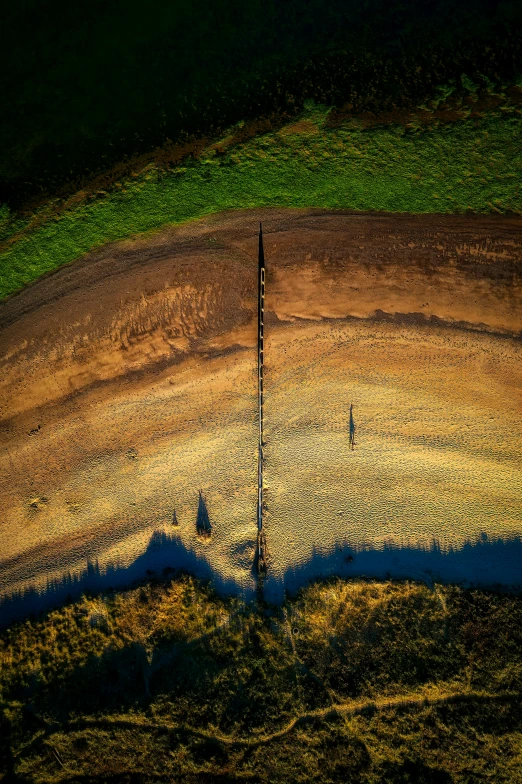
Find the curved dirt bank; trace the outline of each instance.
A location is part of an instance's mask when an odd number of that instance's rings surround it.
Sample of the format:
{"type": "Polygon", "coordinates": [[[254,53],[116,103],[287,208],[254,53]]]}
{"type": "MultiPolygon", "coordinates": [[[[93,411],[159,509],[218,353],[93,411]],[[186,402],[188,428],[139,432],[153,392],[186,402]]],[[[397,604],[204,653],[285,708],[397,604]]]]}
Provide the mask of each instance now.
{"type": "Polygon", "coordinates": [[[222,214],[148,238],[105,248],[48,277],[0,306],[0,422],[2,489],[0,592],[84,567],[87,558],[130,563],[145,548],[154,529],[175,533],[222,576],[249,588],[255,531],[256,420],[256,277],[258,220],[263,219],[267,265],[267,529],[274,577],[306,564],[314,551],[331,552],[339,542],[429,542],[433,538],[454,546],[483,533],[508,537],[522,533],[520,472],[522,287],[522,220],[507,217],[375,215],[315,211],[267,210],[222,214]],[[195,521],[199,488],[204,491],[215,533],[209,546],[196,539],[195,521]],[[346,427],[349,404],[355,402],[357,450],[349,451],[346,427]]]}

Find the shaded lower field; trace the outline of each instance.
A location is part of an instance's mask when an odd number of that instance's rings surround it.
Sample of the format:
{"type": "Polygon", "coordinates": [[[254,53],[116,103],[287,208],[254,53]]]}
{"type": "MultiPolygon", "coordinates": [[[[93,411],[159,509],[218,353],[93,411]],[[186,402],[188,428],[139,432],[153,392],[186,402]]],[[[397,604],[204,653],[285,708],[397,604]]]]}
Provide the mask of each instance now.
{"type": "Polygon", "coordinates": [[[521,598],[435,585],[333,580],[312,585],[278,608],[221,598],[190,577],[145,584],[135,590],[82,599],[37,621],[28,621],[0,634],[0,776],[2,780],[31,782],[100,781],[277,782],[295,784],[302,782],[425,782],[440,784],[494,781],[509,784],[519,782],[522,758],[521,693],[521,598]]]}
{"type": "Polygon", "coordinates": [[[492,562],[473,575],[473,561],[455,560],[446,574],[443,556],[433,572],[441,578],[513,586],[521,581],[503,559],[521,535],[522,484],[520,479],[522,290],[520,284],[520,222],[517,218],[373,215],[337,212],[272,210],[224,214],[139,241],[110,247],[54,274],[1,305],[1,472],[9,479],[0,488],[2,541],[0,593],[6,595],[82,573],[88,561],[136,578],[136,565],[154,569],[144,555],[153,535],[166,537],[178,554],[158,568],[186,566],[186,559],[246,596],[254,591],[253,566],[256,526],[256,234],[259,218],[264,221],[267,264],[266,385],[266,526],[271,561],[266,589],[306,582],[323,562],[325,569],[346,569],[337,547],[350,547],[367,574],[426,577],[425,551],[463,552],[482,538],[505,541],[507,550],[493,548],[492,562]],[[210,540],[197,535],[199,491],[203,493],[212,529],[210,540]],[[350,403],[354,403],[356,450],[350,450],[348,420],[350,403]]]}

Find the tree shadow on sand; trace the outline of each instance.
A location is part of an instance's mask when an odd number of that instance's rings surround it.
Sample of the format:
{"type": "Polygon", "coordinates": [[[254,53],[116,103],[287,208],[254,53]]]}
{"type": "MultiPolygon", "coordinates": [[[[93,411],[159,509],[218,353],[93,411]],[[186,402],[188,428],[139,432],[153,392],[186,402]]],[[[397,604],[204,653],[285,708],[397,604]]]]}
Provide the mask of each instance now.
{"type": "Polygon", "coordinates": [[[197,533],[201,538],[208,539],[211,537],[212,531],[207,505],[205,499],[201,490],[199,490],[199,497],[196,524],[197,533]]]}
{"type": "Polygon", "coordinates": [[[379,546],[362,542],[345,541],[329,552],[321,552],[315,549],[307,561],[286,570],[282,578],[268,574],[265,586],[265,600],[279,604],[287,592],[292,594],[313,580],[330,576],[384,579],[411,579],[426,583],[431,586],[436,582],[458,584],[463,586],[514,592],[522,592],[522,537],[491,539],[484,532],[477,540],[464,542],[461,546],[443,548],[435,538],[429,545],[417,544],[399,544],[391,540],[379,546]]]}
{"type": "MultiPolygon", "coordinates": [[[[344,578],[354,577],[410,579],[421,581],[431,585],[435,582],[460,584],[466,587],[479,587],[503,591],[522,591],[522,537],[492,539],[483,534],[476,541],[445,549],[435,540],[429,545],[400,545],[390,541],[379,547],[362,543],[344,542],[331,552],[314,551],[307,561],[286,570],[281,578],[269,570],[263,580],[263,594],[266,601],[276,603],[283,601],[286,593],[293,593],[314,579],[336,576],[344,578]]],[[[45,589],[30,588],[0,598],[0,628],[8,626],[12,622],[53,608],[80,597],[83,593],[125,588],[151,577],[179,573],[189,573],[200,579],[211,580],[216,591],[223,595],[241,595],[248,601],[256,596],[255,587],[247,588],[232,579],[225,579],[212,567],[209,561],[184,544],[178,536],[157,531],[152,536],[144,553],[128,566],[111,565],[102,570],[97,562],[88,562],[84,570],[76,574],[66,573],[58,580],[49,580],[45,589]]]]}
{"type": "Polygon", "coordinates": [[[169,535],[162,531],[156,531],[152,535],[146,550],[128,566],[110,564],[102,570],[97,561],[88,561],[84,570],[77,573],[65,572],[60,579],[49,580],[43,590],[28,588],[0,598],[0,628],[4,628],[16,620],[48,610],[80,597],[85,592],[97,593],[108,590],[125,588],[149,578],[178,573],[189,573],[200,579],[212,581],[216,589],[222,594],[235,595],[241,592],[242,588],[232,580],[226,580],[213,570],[208,560],[184,544],[178,535],[169,535]]]}

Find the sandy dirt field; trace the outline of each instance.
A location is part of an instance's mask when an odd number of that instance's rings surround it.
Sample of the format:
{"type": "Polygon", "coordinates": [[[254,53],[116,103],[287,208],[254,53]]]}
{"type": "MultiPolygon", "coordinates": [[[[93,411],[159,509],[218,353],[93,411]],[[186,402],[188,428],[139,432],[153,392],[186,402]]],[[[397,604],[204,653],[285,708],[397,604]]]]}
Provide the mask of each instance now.
{"type": "Polygon", "coordinates": [[[252,568],[256,529],[256,289],[258,221],[263,220],[267,266],[266,387],[266,522],[272,579],[306,562],[318,551],[327,553],[343,542],[428,544],[436,538],[444,548],[482,535],[508,537],[522,534],[522,487],[520,455],[522,436],[522,222],[519,218],[464,216],[416,216],[313,211],[265,210],[222,214],[150,237],[109,246],[42,280],[0,306],[0,509],[0,594],[83,568],[88,558],[130,565],[145,549],[154,530],[175,534],[221,576],[248,590],[253,586],[252,568]],[[203,490],[214,531],[209,542],[197,537],[198,490],[203,490]],[[354,405],[356,447],[349,449],[348,422],[350,402],[354,405]]]}

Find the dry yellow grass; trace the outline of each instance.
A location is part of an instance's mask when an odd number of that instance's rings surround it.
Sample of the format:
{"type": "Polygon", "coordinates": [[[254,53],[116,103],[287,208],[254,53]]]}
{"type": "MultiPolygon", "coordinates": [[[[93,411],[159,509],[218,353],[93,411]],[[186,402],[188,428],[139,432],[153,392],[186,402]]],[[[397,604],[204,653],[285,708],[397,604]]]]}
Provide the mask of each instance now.
{"type": "Polygon", "coordinates": [[[520,759],[521,607],[519,598],[437,585],[435,590],[410,583],[342,581],[314,584],[280,607],[253,606],[220,598],[188,577],[114,594],[81,599],[36,621],[26,622],[0,633],[0,781],[20,777],[29,782],[56,782],[88,778],[97,782],[113,778],[146,783],[159,780],[288,782],[360,783],[420,781],[465,784],[493,780],[502,784],[517,783],[520,759]]]}

